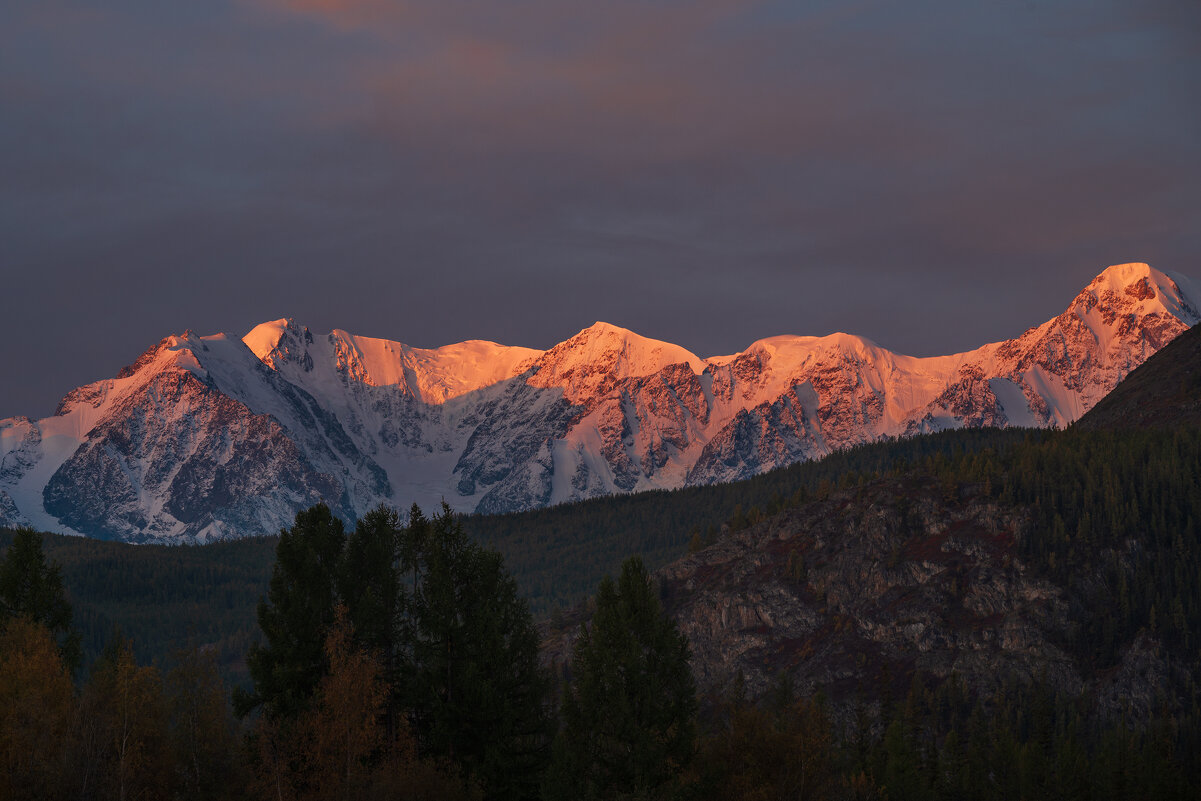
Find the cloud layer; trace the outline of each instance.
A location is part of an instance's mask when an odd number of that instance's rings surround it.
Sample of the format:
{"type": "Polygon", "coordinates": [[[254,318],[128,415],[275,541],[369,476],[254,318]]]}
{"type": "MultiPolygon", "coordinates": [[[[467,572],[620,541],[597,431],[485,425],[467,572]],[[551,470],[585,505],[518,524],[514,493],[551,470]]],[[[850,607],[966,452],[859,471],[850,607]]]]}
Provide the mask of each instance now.
{"type": "Polygon", "coordinates": [[[320,331],[338,327],[426,346],[475,337],[543,348],[600,318],[709,354],[735,351],[762,335],[852,330],[898,351],[922,354],[960,350],[1010,335],[1059,311],[1079,287],[1108,264],[1136,259],[1201,277],[1201,56],[1196,46],[1201,8],[1186,0],[1032,0],[1026,3],[822,2],[480,0],[219,0],[195,4],[115,1],[12,3],[0,35],[0,261],[8,304],[0,326],[0,361],[10,379],[0,391],[0,414],[46,414],[69,387],[110,374],[164,334],[184,330],[241,332],[263,320],[289,314],[320,331]]]}

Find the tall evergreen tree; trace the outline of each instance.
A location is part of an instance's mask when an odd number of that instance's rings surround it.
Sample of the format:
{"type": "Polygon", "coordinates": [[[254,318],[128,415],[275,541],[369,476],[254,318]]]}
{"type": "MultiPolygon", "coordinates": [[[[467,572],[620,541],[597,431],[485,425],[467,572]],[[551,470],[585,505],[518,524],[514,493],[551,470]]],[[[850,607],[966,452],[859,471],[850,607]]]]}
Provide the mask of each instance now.
{"type": "Polygon", "coordinates": [[[66,598],[59,565],[47,563],[43,551],[41,534],[29,528],[17,529],[13,542],[0,562],[0,620],[23,617],[42,626],[58,639],[60,651],[66,666],[72,672],[78,667],[81,656],[80,637],[72,628],[72,609],[66,598]]]}
{"type": "Polygon", "coordinates": [[[622,796],[659,798],[668,796],[693,755],[695,736],[696,691],[689,664],[689,643],[663,611],[640,558],[626,559],[618,583],[607,577],[599,585],[592,623],[582,627],[573,653],[572,680],[563,700],[564,727],[556,744],[546,790],[548,798],[595,799],[622,796]]]}
{"type": "Polygon", "coordinates": [[[348,539],[326,506],[318,506],[299,514],[293,529],[282,532],[268,600],[259,606],[260,623],[266,643],[251,650],[248,660],[256,694],[239,698],[243,714],[258,705],[283,726],[263,730],[288,740],[288,721],[300,721],[330,669],[323,647],[338,605],[344,606],[356,645],[378,661],[386,693],[381,711],[388,742],[407,728],[407,716],[423,755],[456,761],[488,798],[518,799],[536,796],[548,751],[550,720],[544,702],[547,683],[538,663],[538,638],[532,618],[500,556],[468,540],[452,510],[444,504],[440,514],[428,520],[415,505],[404,528],[396,512],[383,506],[366,514],[348,539]]]}
{"type": "Polygon", "coordinates": [[[324,503],[297,514],[293,528],[282,530],[267,600],[260,602],[258,610],[259,623],[266,643],[251,647],[247,661],[254,688],[253,695],[239,694],[235,704],[242,715],[259,706],[269,715],[293,716],[307,705],[325,673],[324,646],[326,635],[334,620],[339,564],[346,538],[342,523],[324,503]]]}
{"type": "Polygon", "coordinates": [[[401,549],[405,531],[395,510],[381,505],[361,518],[346,542],[339,566],[339,597],[345,606],[358,646],[369,650],[379,659],[383,681],[393,689],[388,694],[385,717],[388,733],[395,733],[399,727],[402,701],[399,690],[411,678],[409,645],[411,627],[407,619],[410,603],[401,561],[401,549]]]}
{"type": "Polygon", "coordinates": [[[490,799],[527,799],[536,796],[547,754],[549,721],[543,702],[547,684],[538,663],[538,638],[531,616],[499,554],[484,549],[469,540],[450,508],[444,504],[441,513],[427,523],[422,516],[410,518],[425,529],[409,533],[418,578],[413,597],[414,696],[410,697],[419,736],[430,753],[459,761],[490,799]]]}

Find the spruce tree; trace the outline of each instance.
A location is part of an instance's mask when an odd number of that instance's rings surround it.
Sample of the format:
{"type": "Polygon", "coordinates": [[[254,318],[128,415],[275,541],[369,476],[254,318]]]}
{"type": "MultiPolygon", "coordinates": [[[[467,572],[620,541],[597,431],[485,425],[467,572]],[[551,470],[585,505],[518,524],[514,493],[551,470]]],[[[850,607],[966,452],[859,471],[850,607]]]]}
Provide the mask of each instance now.
{"type": "Polygon", "coordinates": [[[419,739],[427,753],[457,760],[490,799],[535,798],[547,755],[549,719],[543,704],[547,683],[538,663],[538,637],[529,612],[499,554],[482,548],[468,539],[450,508],[444,504],[441,513],[429,521],[417,514],[410,517],[422,530],[408,533],[417,577],[412,607],[414,678],[410,700],[419,739]]]}
{"type": "Polygon", "coordinates": [[[342,522],[322,503],[297,514],[293,528],[282,530],[267,600],[259,603],[258,617],[265,643],[251,647],[247,661],[254,688],[253,695],[240,694],[235,700],[238,711],[242,716],[260,705],[268,715],[293,716],[306,707],[325,673],[324,646],[327,633],[333,623],[337,591],[337,575],[345,538],[342,522]]]}
{"type": "Polygon", "coordinates": [[[344,607],[355,646],[378,662],[385,693],[381,708],[384,740],[390,742],[411,727],[423,755],[453,761],[490,800],[535,798],[548,754],[550,720],[543,703],[548,683],[538,663],[538,637],[527,607],[498,555],[467,539],[454,513],[444,503],[440,514],[428,520],[415,505],[404,528],[396,512],[383,506],[366,514],[348,539],[327,507],[320,505],[298,515],[293,529],[282,532],[268,598],[258,610],[265,643],[252,649],[248,661],[256,693],[238,698],[243,714],[261,704],[272,725],[260,728],[264,760],[279,765],[273,748],[296,737],[331,666],[323,646],[338,608],[344,607]]]}
{"type": "Polygon", "coordinates": [[[72,628],[72,609],[65,596],[59,564],[47,564],[42,547],[42,535],[30,528],[17,529],[13,542],[0,562],[0,622],[13,618],[21,617],[42,626],[58,639],[61,657],[71,673],[78,667],[81,657],[80,637],[72,628]]]}
{"type": "Polygon", "coordinates": [[[607,577],[600,584],[591,625],[582,626],[573,654],[572,681],[563,700],[563,729],[556,742],[545,794],[550,798],[595,799],[622,796],[660,798],[670,794],[682,769],[689,763],[694,750],[696,701],[687,640],[662,610],[640,558],[626,559],[618,583],[607,577]]]}
{"type": "Polygon", "coordinates": [[[339,598],[346,607],[357,645],[371,652],[379,660],[383,680],[390,688],[385,706],[385,722],[389,735],[396,734],[401,724],[403,694],[399,690],[411,680],[411,636],[408,615],[411,603],[400,558],[404,531],[397,511],[382,505],[369,512],[357,522],[354,532],[347,539],[339,566],[339,598]]]}

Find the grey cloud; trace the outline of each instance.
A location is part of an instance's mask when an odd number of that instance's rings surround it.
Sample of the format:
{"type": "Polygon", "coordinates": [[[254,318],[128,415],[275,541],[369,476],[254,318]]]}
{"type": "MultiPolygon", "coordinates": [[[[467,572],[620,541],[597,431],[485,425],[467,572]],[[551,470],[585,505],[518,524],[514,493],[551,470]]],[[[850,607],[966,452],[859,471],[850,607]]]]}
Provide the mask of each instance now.
{"type": "Polygon", "coordinates": [[[1010,335],[1057,312],[1077,289],[1109,263],[1136,259],[1200,276],[1201,60],[1186,30],[1201,30],[1196,5],[1177,0],[1001,4],[844,2],[407,2],[246,0],[192,4],[115,0],[109,4],[20,3],[0,33],[0,261],[12,302],[0,323],[0,362],[10,377],[0,394],[0,415],[49,412],[56,394],[110,372],[169,331],[241,331],[262,320],[290,314],[321,330],[336,327],[428,345],[475,337],[544,348],[600,318],[709,354],[734,351],[764,335],[849,330],[906,353],[948,352],[1010,335]]]}

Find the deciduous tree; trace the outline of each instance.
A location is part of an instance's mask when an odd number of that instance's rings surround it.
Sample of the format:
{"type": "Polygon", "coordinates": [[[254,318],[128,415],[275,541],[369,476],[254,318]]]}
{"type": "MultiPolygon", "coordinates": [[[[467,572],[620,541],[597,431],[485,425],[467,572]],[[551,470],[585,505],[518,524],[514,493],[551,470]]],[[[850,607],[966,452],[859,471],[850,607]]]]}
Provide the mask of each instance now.
{"type": "Polygon", "coordinates": [[[9,622],[0,635],[0,799],[52,799],[68,797],[67,781],[70,770],[70,737],[76,709],[71,678],[60,657],[56,643],[45,628],[25,618],[18,618],[9,622]]]}
{"type": "Polygon", "coordinates": [[[810,699],[796,699],[787,691],[777,693],[778,698],[767,704],[755,704],[737,694],[719,706],[714,732],[702,740],[697,761],[695,789],[701,797],[727,799],[731,801],[767,801],[771,799],[802,799],[815,801],[831,797],[835,791],[835,755],[831,724],[820,706],[810,699]]]}
{"type": "Polygon", "coordinates": [[[92,668],[91,675],[82,692],[81,717],[86,745],[82,797],[126,800],[166,797],[171,783],[171,757],[162,684],[158,671],[152,667],[140,666],[136,663],[130,642],[117,634],[92,668]]]}
{"type": "Polygon", "coordinates": [[[186,801],[231,798],[235,797],[239,780],[239,766],[235,757],[237,752],[237,738],[227,699],[228,695],[212,654],[193,647],[176,653],[176,664],[166,676],[166,698],[175,768],[176,797],[186,801]]]}
{"type": "Polygon", "coordinates": [[[380,662],[373,653],[357,644],[345,608],[340,606],[324,647],[329,672],[321,681],[310,706],[292,719],[260,718],[255,736],[259,751],[254,791],[266,801],[371,801],[398,798],[453,800],[476,797],[449,766],[419,757],[413,737],[403,720],[394,733],[379,725],[389,691],[380,662]]]}

